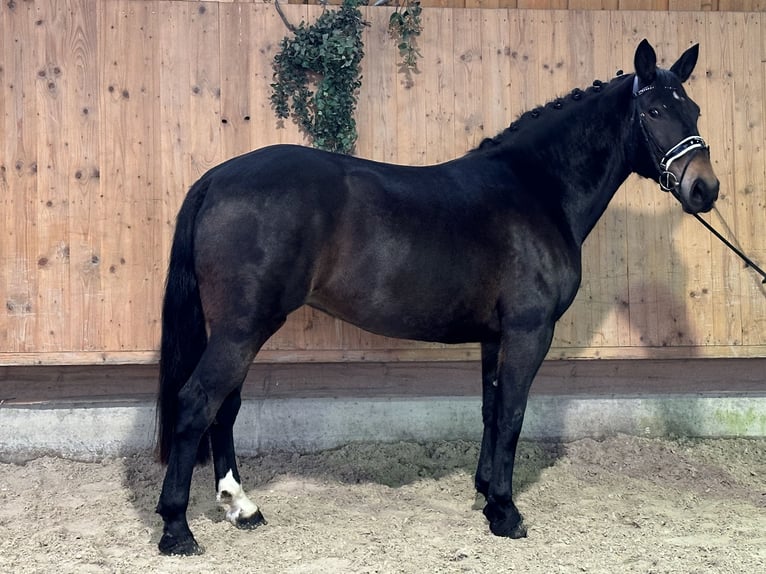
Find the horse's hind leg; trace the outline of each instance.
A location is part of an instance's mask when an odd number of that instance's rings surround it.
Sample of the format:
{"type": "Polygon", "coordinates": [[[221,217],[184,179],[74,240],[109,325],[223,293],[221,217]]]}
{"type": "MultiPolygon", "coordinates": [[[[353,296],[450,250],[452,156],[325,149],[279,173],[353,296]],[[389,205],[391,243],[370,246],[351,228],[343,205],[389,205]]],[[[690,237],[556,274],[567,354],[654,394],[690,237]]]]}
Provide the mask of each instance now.
{"type": "Polygon", "coordinates": [[[239,528],[252,529],[266,523],[265,519],[255,503],[248,498],[241,486],[241,481],[236,461],[233,438],[233,426],[241,404],[241,386],[231,393],[224,401],[210,430],[218,502],[222,505],[226,513],[226,519],[239,528]]]}
{"type": "MultiPolygon", "coordinates": [[[[186,516],[191,482],[198,446],[202,436],[210,427],[229,396],[241,386],[256,352],[269,336],[276,330],[277,324],[273,330],[265,329],[256,335],[246,336],[239,334],[211,334],[207,347],[192,375],[178,394],[178,411],[168,465],[157,509],[164,521],[163,535],[159,543],[159,550],[165,554],[199,554],[200,550],[189,528],[186,516]]],[[[233,404],[229,402],[228,409],[231,414],[233,404]]]]}

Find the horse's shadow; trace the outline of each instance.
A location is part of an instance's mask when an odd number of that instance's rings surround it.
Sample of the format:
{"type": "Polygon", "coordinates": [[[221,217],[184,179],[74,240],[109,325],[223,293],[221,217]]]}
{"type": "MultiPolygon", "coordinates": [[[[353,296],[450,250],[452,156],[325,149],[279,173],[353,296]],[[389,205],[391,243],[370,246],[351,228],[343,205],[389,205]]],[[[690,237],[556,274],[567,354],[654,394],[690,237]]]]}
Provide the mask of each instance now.
{"type": "MultiPolygon", "coordinates": [[[[381,485],[396,489],[425,480],[438,480],[457,475],[457,480],[465,482],[465,490],[473,492],[473,477],[479,454],[479,442],[457,440],[451,441],[380,443],[356,443],[317,453],[300,454],[295,452],[279,451],[268,452],[260,455],[239,457],[240,471],[246,491],[265,490],[281,481],[290,481],[346,484],[353,487],[362,484],[381,485]]],[[[162,535],[162,520],[154,511],[165,469],[156,462],[149,452],[124,455],[123,486],[129,493],[129,499],[141,521],[151,532],[151,543],[156,544],[162,535]]],[[[525,490],[537,481],[543,470],[553,465],[561,455],[562,444],[551,441],[523,441],[519,445],[514,477],[517,493],[525,490]]],[[[203,516],[213,522],[223,522],[225,518],[215,499],[215,483],[211,464],[195,468],[191,487],[188,514],[190,520],[203,516]]],[[[477,510],[483,506],[478,499],[466,498],[465,504],[477,510]]],[[[255,493],[253,499],[260,499],[255,493]]]]}
{"type": "MultiPolygon", "coordinates": [[[[655,212],[637,211],[618,202],[609,209],[600,223],[606,225],[607,231],[602,237],[625,237],[629,225],[641,226],[641,231],[625,241],[626,246],[622,252],[632,276],[618,282],[619,288],[612,296],[611,305],[594,305],[592,310],[591,329],[592,337],[601,332],[605,323],[612,320],[628,327],[629,345],[643,352],[646,359],[659,359],[665,356],[665,348],[681,347],[686,358],[694,359],[705,335],[697,331],[689,299],[706,295],[706,285],[690,285],[689,272],[682,255],[682,247],[691,238],[684,235],[689,228],[684,229],[683,224],[687,217],[673,198],[666,196],[667,204],[657,203],[655,212]],[[656,252],[649,253],[655,240],[660,244],[656,252]],[[648,270],[645,276],[635,271],[635,267],[648,270]],[[636,240],[643,237],[647,238],[645,243],[636,240]]],[[[688,436],[696,434],[690,422],[697,419],[695,413],[687,412],[681,416],[671,410],[667,401],[659,401],[654,428],[650,433],[671,436],[688,436]]],[[[644,389],[639,386],[629,393],[632,397],[646,398],[659,393],[673,394],[673,389],[644,389]]],[[[612,396],[626,393],[623,387],[607,388],[600,389],[600,394],[612,396]]],[[[705,231],[700,227],[698,232],[700,241],[705,238],[705,231]]],[[[629,180],[625,190],[637,184],[629,180]]],[[[658,193],[655,188],[647,193],[658,193]]],[[[690,403],[685,408],[693,408],[690,403]]]]}

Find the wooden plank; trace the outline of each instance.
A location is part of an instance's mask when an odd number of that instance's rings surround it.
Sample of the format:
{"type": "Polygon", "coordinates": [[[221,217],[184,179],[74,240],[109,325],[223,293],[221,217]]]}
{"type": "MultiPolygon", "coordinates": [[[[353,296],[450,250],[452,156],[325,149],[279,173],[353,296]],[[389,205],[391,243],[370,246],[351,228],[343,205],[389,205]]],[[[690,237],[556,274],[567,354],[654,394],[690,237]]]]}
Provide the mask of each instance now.
{"type": "Polygon", "coordinates": [[[483,39],[481,45],[482,93],[480,99],[482,110],[483,137],[492,137],[506,129],[513,119],[511,108],[511,41],[509,32],[510,24],[510,19],[508,11],[504,10],[482,10],[480,14],[481,35],[483,39]]]}
{"type": "MultiPolygon", "coordinates": [[[[656,275],[660,257],[664,257],[665,253],[654,244],[658,233],[655,212],[658,203],[661,199],[655,183],[641,180],[634,176],[626,181],[626,234],[627,252],[626,267],[628,271],[628,310],[631,328],[631,346],[659,347],[658,329],[657,284],[662,279],[656,275]]],[[[636,47],[643,38],[650,37],[654,43],[652,31],[653,20],[648,13],[626,13],[623,17],[623,31],[624,37],[623,60],[632,61],[636,47]]]]}
{"type": "MultiPolygon", "coordinates": [[[[565,96],[575,88],[584,88],[595,78],[593,66],[593,41],[591,12],[570,13],[553,13],[551,53],[545,56],[550,60],[542,66],[547,75],[556,80],[554,96],[565,96]],[[567,31],[563,30],[565,22],[567,31]]],[[[583,254],[582,280],[578,295],[569,310],[559,321],[556,327],[556,346],[565,345],[588,346],[593,338],[597,320],[594,316],[595,310],[593,288],[600,274],[593,268],[595,263],[587,248],[583,254]]]]}
{"type": "MultiPolygon", "coordinates": [[[[737,205],[734,177],[734,105],[735,97],[732,70],[735,54],[729,32],[729,14],[716,14],[712,19],[708,13],[700,23],[699,34],[704,36],[703,48],[707,65],[704,81],[695,86],[695,97],[699,92],[705,106],[700,122],[700,129],[706,138],[713,137],[711,153],[712,164],[721,183],[721,189],[716,208],[726,221],[735,221],[737,205]]],[[[695,272],[691,278],[696,284],[696,271],[699,267],[698,257],[705,257],[710,263],[713,283],[711,296],[714,309],[713,324],[716,343],[742,344],[743,320],[740,283],[742,279],[739,263],[726,248],[693,222],[685,222],[684,244],[699,242],[708,250],[706,254],[701,250],[689,253],[691,265],[695,272]]],[[[696,302],[700,290],[691,285],[686,290],[696,302]]],[[[708,214],[707,219],[713,222],[717,219],[708,214]]]]}
{"type": "Polygon", "coordinates": [[[568,0],[517,0],[517,6],[519,9],[536,10],[548,10],[567,9],[568,0]]]}
{"type": "MultiPolygon", "coordinates": [[[[292,116],[286,120],[275,120],[273,124],[278,127],[277,136],[279,143],[297,143],[310,145],[308,138],[300,129],[292,116]]],[[[284,6],[283,10],[290,23],[297,26],[303,21],[308,22],[314,22],[321,13],[323,7],[305,6],[284,6]]],[[[273,54],[277,53],[279,49],[279,43],[283,37],[292,37],[292,33],[287,29],[277,13],[271,6],[265,6],[265,17],[272,25],[272,29],[279,30],[277,41],[273,47],[273,54]]],[[[253,30],[257,37],[262,32],[253,30]]],[[[272,56],[269,62],[269,69],[271,66],[272,56]]]]}
{"type": "MultiPolygon", "coordinates": [[[[671,11],[700,11],[704,9],[703,6],[705,0],[668,0],[668,9],[671,11]]],[[[710,6],[708,3],[708,10],[710,6]]]]}
{"type": "MultiPolygon", "coordinates": [[[[428,163],[426,156],[427,145],[426,136],[426,78],[430,72],[429,67],[422,56],[418,61],[417,69],[410,72],[399,68],[396,74],[396,129],[398,135],[396,145],[396,159],[397,163],[408,165],[423,165],[428,163]]],[[[422,54],[424,44],[431,35],[424,30],[422,35],[415,41],[422,54]]]]}
{"type": "Polygon", "coordinates": [[[397,163],[398,124],[396,118],[397,108],[395,79],[400,60],[396,43],[389,35],[386,23],[394,9],[388,8],[365,9],[362,17],[369,19],[374,15],[378,23],[374,26],[366,26],[363,31],[364,50],[365,54],[361,62],[363,82],[359,95],[357,107],[357,129],[359,136],[357,147],[357,155],[384,162],[397,163]]]}
{"type": "Polygon", "coordinates": [[[645,11],[668,11],[668,0],[619,0],[619,10],[624,11],[644,10],[645,11]]]}
{"type": "Polygon", "coordinates": [[[425,159],[426,163],[434,163],[452,159],[455,155],[450,144],[453,134],[452,125],[454,121],[454,70],[452,57],[454,41],[453,30],[453,12],[449,10],[435,11],[424,10],[422,14],[423,25],[429,32],[423,43],[422,49],[426,100],[426,150],[425,159]]]}
{"type": "MultiPolygon", "coordinates": [[[[734,191],[735,195],[734,234],[744,251],[756,260],[766,264],[766,240],[763,235],[766,228],[766,202],[763,195],[766,190],[766,167],[764,148],[766,132],[764,128],[764,78],[763,73],[764,61],[761,55],[761,15],[756,13],[739,13],[731,15],[731,27],[737,32],[732,70],[734,95],[734,124],[739,127],[734,133],[733,161],[734,165],[734,191]]],[[[763,340],[766,331],[766,288],[757,274],[742,270],[740,277],[740,291],[742,315],[742,344],[747,345],[757,344],[763,340]]],[[[735,255],[727,253],[733,260],[735,255]]]]}
{"type": "MultiPolygon", "coordinates": [[[[709,295],[711,288],[710,268],[701,268],[691,281],[688,256],[692,247],[686,242],[685,225],[691,218],[685,215],[675,199],[664,193],[666,199],[665,216],[660,222],[660,232],[665,241],[663,247],[667,254],[660,272],[664,282],[658,292],[660,309],[659,318],[659,340],[662,345],[692,346],[700,339],[709,339],[712,335],[712,301],[709,295]],[[697,297],[691,304],[689,294],[697,291],[703,296],[697,297]]],[[[696,35],[693,24],[684,13],[669,14],[669,19],[660,23],[656,33],[664,39],[661,49],[663,53],[662,66],[668,68],[683,51],[691,45],[691,38],[696,35]]],[[[700,249],[709,248],[703,235],[700,249]]],[[[685,87],[694,94],[691,80],[685,87]]],[[[692,235],[687,238],[692,245],[697,236],[692,235]]],[[[697,103],[704,105],[704,98],[697,103]]]]}
{"type": "Polygon", "coordinates": [[[37,181],[38,177],[37,150],[38,128],[35,84],[39,67],[38,44],[34,41],[36,16],[33,3],[15,3],[11,6],[4,6],[2,12],[1,61],[3,81],[0,87],[0,97],[4,111],[0,119],[3,136],[0,141],[0,191],[2,195],[2,249],[0,253],[2,276],[0,291],[5,311],[0,317],[0,334],[3,338],[5,349],[10,352],[27,352],[37,350],[37,276],[35,270],[36,261],[37,181]]]}
{"type": "Polygon", "coordinates": [[[762,0],[718,0],[718,11],[737,12],[748,12],[763,11],[765,6],[762,0]]]}
{"type": "Polygon", "coordinates": [[[516,0],[510,0],[506,1],[502,0],[465,0],[464,4],[466,8],[478,8],[482,9],[507,8],[516,7],[516,0]]]}
{"type": "MultiPolygon", "coordinates": [[[[712,308],[710,298],[699,298],[697,307],[692,311],[687,300],[688,276],[687,251],[683,235],[683,223],[688,217],[683,211],[678,201],[669,194],[660,192],[656,184],[653,190],[657,200],[655,205],[656,241],[653,248],[662,254],[656,266],[657,285],[656,289],[658,316],[658,344],[663,347],[676,345],[683,346],[693,345],[696,338],[709,336],[711,327],[701,331],[699,324],[710,324],[710,312],[712,308]]],[[[651,38],[657,38],[656,47],[659,60],[658,65],[668,69],[690,44],[686,39],[680,43],[680,36],[685,35],[691,24],[685,20],[682,28],[677,19],[683,17],[683,13],[673,12],[653,22],[651,38]]],[[[700,276],[699,281],[705,281],[706,286],[710,285],[710,273],[706,276],[700,276]]]]}
{"type": "Polygon", "coordinates": [[[199,3],[190,9],[188,25],[190,30],[188,58],[190,64],[192,85],[191,89],[190,112],[191,128],[189,144],[191,156],[192,172],[195,179],[223,160],[221,137],[221,64],[219,52],[221,42],[218,16],[219,8],[218,3],[199,3]]]}
{"type": "MultiPolygon", "coordinates": [[[[297,128],[291,120],[277,120],[273,112],[270,101],[272,90],[270,86],[273,80],[272,62],[275,55],[279,50],[279,44],[288,31],[272,6],[267,6],[254,4],[250,9],[249,49],[253,55],[249,60],[249,68],[251,103],[250,114],[251,144],[254,149],[283,141],[301,142],[297,128]],[[293,135],[283,138],[282,134],[289,131],[293,135]]],[[[285,6],[289,17],[294,18],[297,13],[292,6],[285,6]]],[[[297,7],[303,10],[305,19],[305,8],[297,7]]]]}
{"type": "Polygon", "coordinates": [[[453,36],[454,102],[453,143],[454,155],[458,155],[476,147],[483,136],[484,117],[481,102],[482,98],[491,96],[484,88],[481,61],[482,56],[481,9],[466,9],[453,19],[453,36]]]}
{"type": "Polygon", "coordinates": [[[68,6],[66,21],[60,24],[67,30],[61,54],[68,63],[64,73],[65,78],[61,126],[66,150],[62,157],[63,169],[69,183],[68,213],[70,282],[66,321],[70,324],[71,330],[69,348],[98,349],[103,339],[102,275],[109,272],[102,265],[101,249],[105,217],[100,183],[99,148],[99,105],[98,26],[100,6],[93,7],[91,0],[73,0],[68,6]]]}
{"type": "MultiPolygon", "coordinates": [[[[299,398],[329,398],[476,397],[480,396],[480,362],[473,361],[440,363],[380,363],[256,364],[251,367],[243,387],[243,399],[248,400],[299,398]]],[[[762,374],[766,366],[766,358],[754,359],[705,359],[673,361],[638,360],[588,361],[544,361],[531,389],[532,396],[587,396],[600,397],[662,395],[687,393],[721,396],[761,395],[763,391],[762,374]]],[[[119,365],[115,366],[72,366],[0,367],[0,404],[12,407],[31,405],[71,403],[91,404],[154,400],[158,376],[157,365],[119,365]]]]}
{"type": "Polygon", "coordinates": [[[256,56],[251,49],[250,33],[251,29],[250,19],[251,6],[240,3],[222,4],[219,14],[220,38],[219,57],[220,61],[221,121],[221,154],[223,158],[229,158],[252,150],[250,122],[251,118],[250,79],[250,59],[256,56]]]}
{"type": "Polygon", "coordinates": [[[101,117],[102,187],[109,192],[104,194],[104,212],[110,219],[103,224],[105,229],[102,266],[110,271],[104,275],[104,349],[129,351],[156,348],[159,335],[159,303],[164,270],[152,254],[161,253],[162,241],[161,236],[162,200],[155,191],[155,183],[159,192],[159,165],[155,160],[160,150],[158,93],[159,89],[157,15],[157,2],[133,2],[121,0],[114,3],[112,10],[104,10],[99,37],[99,49],[102,56],[101,117]]]}
{"type": "Polygon", "coordinates": [[[187,191],[193,182],[190,153],[188,142],[191,137],[190,99],[192,82],[188,56],[188,47],[190,42],[188,21],[191,4],[161,2],[158,8],[159,20],[164,24],[160,27],[158,44],[160,57],[159,78],[160,107],[159,111],[161,167],[163,175],[159,183],[159,191],[162,203],[161,235],[162,247],[158,259],[164,272],[167,268],[172,236],[178,211],[187,191]]]}
{"type": "Polygon", "coordinates": [[[65,130],[65,99],[69,82],[67,61],[68,51],[66,36],[70,24],[67,11],[63,5],[45,1],[36,7],[36,39],[38,43],[37,81],[36,85],[37,109],[40,130],[37,140],[37,208],[35,248],[37,295],[35,305],[37,321],[36,327],[39,350],[52,350],[71,347],[71,325],[67,319],[70,280],[69,276],[70,266],[69,222],[70,176],[66,172],[66,164],[69,153],[65,130]]]}
{"type": "MultiPolygon", "coordinates": [[[[345,362],[410,362],[478,360],[480,356],[479,345],[433,346],[413,346],[409,348],[331,349],[288,350],[263,349],[257,358],[256,363],[322,363],[345,362]]],[[[708,345],[703,347],[683,347],[679,346],[655,348],[639,347],[584,347],[551,348],[547,360],[638,359],[679,360],[693,358],[763,358],[766,354],[766,345],[737,346],[731,345],[708,345]]],[[[158,362],[158,352],[153,351],[125,351],[18,353],[0,353],[0,366],[153,364],[158,362]]]]}
{"type": "MultiPolygon", "coordinates": [[[[599,282],[591,304],[594,304],[592,322],[594,333],[591,344],[600,346],[613,345],[628,345],[630,341],[630,322],[627,310],[628,293],[627,244],[626,236],[627,216],[627,186],[623,185],[618,191],[593,232],[587,248],[592,255],[591,267],[594,280],[599,282]]],[[[605,79],[614,75],[620,70],[627,74],[633,73],[633,58],[623,52],[622,28],[620,23],[601,12],[594,12],[593,32],[594,72],[593,77],[605,79]]]]}
{"type": "Polygon", "coordinates": [[[516,118],[524,112],[542,104],[542,97],[539,93],[538,80],[538,61],[537,57],[538,41],[544,41],[537,34],[536,24],[539,13],[526,11],[510,12],[511,72],[511,106],[512,118],[516,118]]]}

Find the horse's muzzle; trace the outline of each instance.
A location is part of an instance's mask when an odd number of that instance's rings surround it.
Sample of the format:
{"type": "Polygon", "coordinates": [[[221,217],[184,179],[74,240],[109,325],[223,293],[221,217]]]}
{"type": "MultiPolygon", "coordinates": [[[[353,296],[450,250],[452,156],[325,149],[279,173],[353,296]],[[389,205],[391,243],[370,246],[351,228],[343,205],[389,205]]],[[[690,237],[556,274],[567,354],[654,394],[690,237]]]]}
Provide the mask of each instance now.
{"type": "Polygon", "coordinates": [[[691,214],[698,213],[704,213],[710,211],[718,197],[720,184],[718,179],[714,177],[712,178],[696,178],[690,182],[690,187],[686,193],[684,193],[684,181],[681,182],[681,201],[684,211],[691,214]]]}

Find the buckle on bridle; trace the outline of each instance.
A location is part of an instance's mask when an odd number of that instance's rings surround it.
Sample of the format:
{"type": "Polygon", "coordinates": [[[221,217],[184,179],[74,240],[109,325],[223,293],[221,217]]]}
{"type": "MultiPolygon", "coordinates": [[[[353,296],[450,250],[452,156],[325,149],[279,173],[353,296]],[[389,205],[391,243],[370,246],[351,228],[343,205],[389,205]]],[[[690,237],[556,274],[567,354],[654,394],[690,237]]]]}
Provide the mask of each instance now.
{"type": "Polygon", "coordinates": [[[699,149],[706,150],[710,148],[700,136],[690,136],[680,141],[665,154],[659,164],[660,170],[659,185],[663,191],[672,191],[676,189],[680,182],[673,173],[669,171],[671,164],[678,159],[691,152],[699,149]]]}
{"type": "Polygon", "coordinates": [[[659,180],[659,184],[661,189],[666,192],[670,192],[676,189],[679,183],[678,179],[672,172],[668,171],[663,171],[660,175],[659,180]]]}

